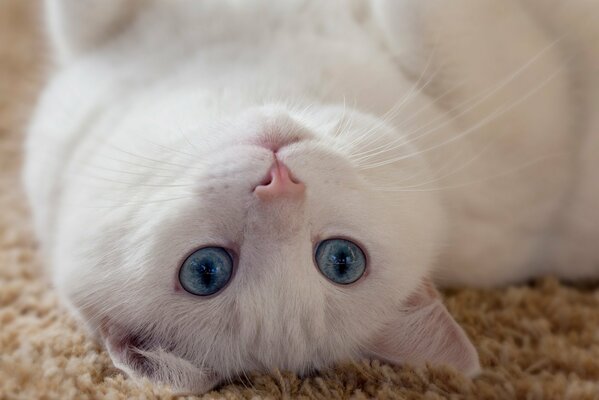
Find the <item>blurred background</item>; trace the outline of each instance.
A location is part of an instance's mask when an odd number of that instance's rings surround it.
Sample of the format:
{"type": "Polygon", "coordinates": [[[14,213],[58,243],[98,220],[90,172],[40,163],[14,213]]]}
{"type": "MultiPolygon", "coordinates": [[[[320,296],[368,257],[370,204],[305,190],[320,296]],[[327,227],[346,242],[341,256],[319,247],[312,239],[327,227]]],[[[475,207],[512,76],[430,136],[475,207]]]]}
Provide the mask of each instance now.
{"type": "MultiPolygon", "coordinates": [[[[0,169],[3,173],[1,179],[6,179],[5,172],[16,167],[15,158],[20,158],[19,146],[18,142],[22,136],[22,132],[38,90],[41,85],[46,62],[44,47],[40,35],[42,25],[38,10],[39,2],[35,0],[0,0],[0,135],[2,139],[0,161],[0,169]]],[[[2,194],[6,188],[3,181],[2,194]]]]}

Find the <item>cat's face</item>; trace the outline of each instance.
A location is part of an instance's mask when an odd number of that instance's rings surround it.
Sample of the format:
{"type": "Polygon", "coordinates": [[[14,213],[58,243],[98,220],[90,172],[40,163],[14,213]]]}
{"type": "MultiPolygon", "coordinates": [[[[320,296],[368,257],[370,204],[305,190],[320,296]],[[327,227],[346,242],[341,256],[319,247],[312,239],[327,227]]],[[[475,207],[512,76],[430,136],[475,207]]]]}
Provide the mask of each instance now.
{"type": "MultiPolygon", "coordinates": [[[[432,193],[380,190],[405,176],[425,173],[426,165],[414,157],[379,167],[374,164],[413,151],[405,146],[381,153],[383,144],[391,146],[397,134],[377,119],[336,109],[296,113],[276,106],[251,109],[218,128],[218,132],[197,132],[199,139],[168,154],[169,163],[180,168],[159,185],[150,184],[155,170],[149,170],[132,185],[123,188],[122,199],[146,200],[94,213],[94,225],[80,242],[79,269],[58,276],[57,283],[87,322],[99,332],[117,366],[131,373],[170,383],[181,390],[204,391],[222,380],[253,370],[288,369],[302,373],[343,360],[374,355],[396,361],[420,361],[404,349],[386,355],[389,339],[400,333],[392,328],[418,296],[433,264],[443,223],[437,200],[432,193]],[[353,254],[355,271],[337,270],[327,276],[323,260],[332,260],[340,254],[353,254]],[[290,174],[283,183],[272,181],[271,170],[277,162],[290,174]],[[334,246],[316,251],[329,239],[334,246]],[[213,268],[198,270],[207,261],[213,268]]],[[[434,296],[425,296],[427,300],[415,303],[428,306],[434,296]]]]}

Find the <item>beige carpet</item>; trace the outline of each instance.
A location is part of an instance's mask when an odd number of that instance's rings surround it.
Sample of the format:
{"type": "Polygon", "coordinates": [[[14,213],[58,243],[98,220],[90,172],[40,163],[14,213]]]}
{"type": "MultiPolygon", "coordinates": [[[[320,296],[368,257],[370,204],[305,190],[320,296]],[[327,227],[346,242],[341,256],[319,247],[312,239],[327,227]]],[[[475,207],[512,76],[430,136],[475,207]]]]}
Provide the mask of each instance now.
{"type": "MultiPolygon", "coordinates": [[[[584,288],[567,287],[549,278],[532,285],[492,291],[468,290],[446,293],[448,307],[473,339],[480,353],[485,372],[471,383],[443,367],[417,371],[366,361],[337,368],[303,380],[286,373],[252,377],[250,381],[208,394],[207,398],[321,398],[444,399],[599,399],[599,289],[597,285],[584,288]]],[[[93,343],[60,308],[54,293],[43,281],[41,261],[37,254],[19,181],[23,128],[43,76],[42,47],[35,31],[39,29],[39,17],[32,11],[35,0],[0,0],[0,399],[4,399],[171,398],[168,389],[144,383],[140,388],[113,368],[109,359],[97,344],[93,343]]]]}

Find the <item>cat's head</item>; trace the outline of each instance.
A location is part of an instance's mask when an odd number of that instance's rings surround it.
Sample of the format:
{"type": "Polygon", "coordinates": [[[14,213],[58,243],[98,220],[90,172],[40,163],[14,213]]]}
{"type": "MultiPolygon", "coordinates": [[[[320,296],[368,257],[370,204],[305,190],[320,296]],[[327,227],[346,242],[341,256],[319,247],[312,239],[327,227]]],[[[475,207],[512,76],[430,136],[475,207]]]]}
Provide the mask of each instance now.
{"type": "Polygon", "coordinates": [[[398,363],[448,363],[470,374],[478,369],[477,353],[441,303],[429,281],[443,229],[443,217],[436,197],[427,191],[395,190],[403,181],[417,175],[427,180],[426,166],[406,143],[397,144],[398,134],[378,119],[339,108],[321,107],[299,113],[276,105],[251,109],[200,132],[190,132],[176,144],[140,140],[135,153],[120,153],[119,162],[104,157],[107,178],[102,190],[89,196],[119,199],[112,207],[90,207],[72,213],[71,238],[65,242],[61,260],[76,267],[57,274],[56,282],[90,327],[99,333],[116,365],[131,374],[169,383],[180,390],[205,391],[224,379],[234,378],[247,371],[281,369],[303,373],[349,359],[375,357],[398,363]]]}

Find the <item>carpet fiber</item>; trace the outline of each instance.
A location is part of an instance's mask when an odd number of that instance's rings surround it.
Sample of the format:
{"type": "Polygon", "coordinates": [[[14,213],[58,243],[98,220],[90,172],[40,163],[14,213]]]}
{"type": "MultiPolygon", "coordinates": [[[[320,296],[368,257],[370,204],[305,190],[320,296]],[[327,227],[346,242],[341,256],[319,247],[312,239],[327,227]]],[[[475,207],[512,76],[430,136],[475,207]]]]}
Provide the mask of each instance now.
{"type": "MultiPolygon", "coordinates": [[[[377,361],[364,361],[337,367],[313,377],[302,379],[287,373],[252,376],[245,382],[220,388],[206,398],[297,398],[342,399],[346,398],[417,399],[599,399],[599,286],[570,287],[548,278],[529,285],[489,291],[467,290],[445,292],[446,302],[451,312],[473,340],[479,351],[484,371],[476,380],[469,381],[445,368],[428,368],[420,371],[386,365],[377,361]]],[[[40,20],[34,9],[35,0],[0,0],[0,399],[80,399],[173,398],[167,388],[157,387],[145,382],[138,386],[114,369],[106,353],[86,335],[61,308],[54,293],[44,279],[41,259],[37,253],[19,180],[22,138],[27,118],[44,75],[44,53],[40,31],[40,20]]]]}

